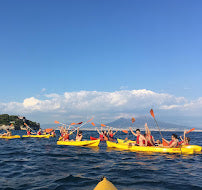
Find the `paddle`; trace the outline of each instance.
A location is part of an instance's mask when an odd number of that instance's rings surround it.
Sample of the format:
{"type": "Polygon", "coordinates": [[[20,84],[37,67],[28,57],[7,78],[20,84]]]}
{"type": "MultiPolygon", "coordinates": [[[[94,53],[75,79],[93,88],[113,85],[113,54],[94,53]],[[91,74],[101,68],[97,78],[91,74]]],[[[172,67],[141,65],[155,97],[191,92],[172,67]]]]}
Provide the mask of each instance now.
{"type": "MultiPolygon", "coordinates": [[[[92,118],[84,123],[82,121],[83,124],[79,127],[72,131],[73,134],[75,131],[88,123],[93,120],[93,116],[92,118]]],[[[80,123],[81,123],[81,122],[80,121],[80,123]]]]}
{"type": "Polygon", "coordinates": [[[187,134],[193,131],[194,130],[196,129],[194,128],[191,129],[184,134],[187,134]]]}
{"type": "Polygon", "coordinates": [[[37,133],[33,130],[31,129],[33,128],[30,128],[25,122],[24,125],[32,131],[34,132],[35,135],[37,133]]]}
{"type": "Polygon", "coordinates": [[[162,142],[163,146],[168,146],[168,144],[164,139],[161,132],[157,122],[155,118],[155,116],[152,108],[150,111],[151,116],[153,117],[156,124],[158,128],[160,134],[162,138],[162,142]]]}
{"type": "MultiPolygon", "coordinates": [[[[135,121],[136,121],[134,117],[131,118],[132,123],[130,126],[131,128],[132,126],[132,125],[135,121]]],[[[128,131],[127,131],[127,135],[125,139],[126,142],[128,139],[128,135],[129,135],[128,131]]],[[[125,129],[123,132],[122,130],[123,133],[125,131],[126,132],[126,131],[125,129]]]]}
{"type": "Polygon", "coordinates": [[[92,122],[90,123],[94,126],[96,126],[94,122],[92,122]]]}
{"type": "Polygon", "coordinates": [[[151,116],[153,117],[156,124],[159,130],[161,137],[163,138],[162,134],[159,127],[157,122],[155,118],[155,116],[152,108],[150,111],[151,116]]]}

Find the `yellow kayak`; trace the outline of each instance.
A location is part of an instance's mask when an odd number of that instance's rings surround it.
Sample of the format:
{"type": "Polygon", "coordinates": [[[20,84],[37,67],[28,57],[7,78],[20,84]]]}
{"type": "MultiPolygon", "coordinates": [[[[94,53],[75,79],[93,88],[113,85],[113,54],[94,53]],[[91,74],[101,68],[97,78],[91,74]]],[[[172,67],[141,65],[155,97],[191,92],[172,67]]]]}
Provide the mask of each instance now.
{"type": "Polygon", "coordinates": [[[18,135],[6,136],[1,136],[0,134],[0,138],[7,139],[11,139],[20,138],[22,137],[18,135]]]}
{"type": "MultiPolygon", "coordinates": [[[[202,151],[202,147],[197,145],[182,145],[181,149],[182,148],[187,148],[195,150],[193,151],[196,152],[201,152],[202,151]]],[[[135,145],[136,141],[128,140],[119,139],[117,138],[118,143],[121,144],[125,144],[134,143],[135,145]]]]}
{"type": "Polygon", "coordinates": [[[188,154],[194,154],[194,150],[193,149],[185,148],[176,148],[160,147],[156,147],[152,146],[154,147],[149,146],[147,147],[137,146],[133,146],[130,144],[121,144],[108,141],[106,141],[107,145],[107,147],[113,148],[117,148],[119,149],[132,151],[139,152],[137,151],[148,152],[152,152],[167,153],[171,153],[188,154]]]}
{"type": "Polygon", "coordinates": [[[117,190],[117,188],[109,181],[104,177],[102,181],[97,184],[97,186],[93,189],[96,190],[117,190]]]}
{"type": "Polygon", "coordinates": [[[50,138],[50,135],[24,135],[21,137],[26,138],[50,138]]]}
{"type": "Polygon", "coordinates": [[[117,140],[119,144],[123,144],[136,143],[136,141],[129,140],[119,139],[117,137],[117,140]]]}
{"type": "Polygon", "coordinates": [[[62,145],[77,146],[84,146],[97,147],[99,145],[100,141],[100,138],[99,140],[95,140],[83,141],[57,141],[57,145],[62,145]]]}
{"type": "Polygon", "coordinates": [[[196,152],[201,152],[202,151],[202,147],[197,145],[182,145],[182,148],[193,149],[195,153],[196,152]]]}

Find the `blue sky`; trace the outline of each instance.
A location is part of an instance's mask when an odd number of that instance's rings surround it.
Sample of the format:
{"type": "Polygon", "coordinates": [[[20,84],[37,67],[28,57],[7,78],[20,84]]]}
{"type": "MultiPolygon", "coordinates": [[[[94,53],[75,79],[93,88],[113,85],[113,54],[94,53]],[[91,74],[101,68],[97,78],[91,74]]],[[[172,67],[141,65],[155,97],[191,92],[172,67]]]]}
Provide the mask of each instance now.
{"type": "Polygon", "coordinates": [[[164,93],[179,97],[184,97],[190,103],[200,98],[202,91],[202,77],[201,73],[202,67],[202,27],[201,23],[202,15],[202,1],[181,0],[175,1],[147,0],[101,0],[63,0],[59,1],[47,0],[16,1],[8,0],[0,2],[0,19],[1,23],[0,38],[0,60],[1,72],[0,76],[1,84],[0,102],[3,104],[11,102],[23,102],[26,98],[34,97],[42,100],[47,99],[42,95],[55,93],[61,95],[67,92],[92,91],[103,92],[113,92],[123,90],[127,91],[145,89],[158,93],[164,93]]]}

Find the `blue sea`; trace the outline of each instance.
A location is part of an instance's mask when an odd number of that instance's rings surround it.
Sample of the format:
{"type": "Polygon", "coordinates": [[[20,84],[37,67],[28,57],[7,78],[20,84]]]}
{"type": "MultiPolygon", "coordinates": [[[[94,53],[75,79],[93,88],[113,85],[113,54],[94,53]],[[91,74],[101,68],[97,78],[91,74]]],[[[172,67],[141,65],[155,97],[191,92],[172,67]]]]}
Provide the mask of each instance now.
{"type": "MultiPolygon", "coordinates": [[[[36,190],[40,189],[55,190],[92,190],[103,176],[107,177],[119,190],[146,190],[155,189],[159,190],[172,189],[178,189],[197,190],[202,189],[202,154],[189,155],[133,152],[108,149],[105,142],[101,142],[99,148],[60,146],[56,144],[59,134],[57,132],[57,137],[48,139],[27,138],[21,139],[14,139],[10,140],[0,139],[0,190],[7,190],[15,189],[20,190],[36,190]]],[[[191,144],[196,144],[202,146],[202,133],[198,132],[193,132],[188,135],[191,139],[191,144]]],[[[84,139],[89,139],[90,136],[99,137],[96,131],[83,131],[84,139]]],[[[118,132],[115,137],[125,139],[127,135],[122,132],[118,132]]],[[[163,136],[169,140],[173,132],[162,132],[163,136]]],[[[158,132],[151,132],[155,139],[161,138],[158,132]]],[[[25,131],[15,131],[12,133],[21,135],[25,134],[25,131]]],[[[183,132],[175,132],[179,135],[183,135],[183,132]]],[[[133,139],[131,133],[127,138],[133,139]]]]}

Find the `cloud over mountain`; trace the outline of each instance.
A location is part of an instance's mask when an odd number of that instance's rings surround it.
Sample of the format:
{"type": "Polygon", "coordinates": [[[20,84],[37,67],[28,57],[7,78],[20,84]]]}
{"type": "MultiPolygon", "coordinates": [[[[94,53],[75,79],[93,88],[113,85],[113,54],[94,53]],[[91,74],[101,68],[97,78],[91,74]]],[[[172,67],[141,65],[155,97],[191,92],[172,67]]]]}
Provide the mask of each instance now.
{"type": "Polygon", "coordinates": [[[129,117],[133,115],[137,115],[145,114],[146,110],[148,112],[151,107],[155,109],[159,114],[166,112],[171,115],[177,114],[180,116],[186,115],[188,109],[191,116],[192,115],[196,114],[201,117],[202,109],[202,98],[198,98],[197,100],[188,101],[185,97],[176,97],[170,94],[163,93],[159,93],[144,89],[139,90],[124,90],[112,92],[85,91],[73,92],[66,92],[63,94],[47,94],[40,98],[32,97],[27,98],[22,102],[16,102],[0,103],[0,108],[2,113],[9,113],[27,115],[34,115],[34,117],[39,117],[40,122],[48,123],[50,119],[58,117],[65,117],[65,119],[69,119],[84,118],[89,117],[93,115],[99,119],[104,120],[112,120],[119,117],[129,117]]]}

